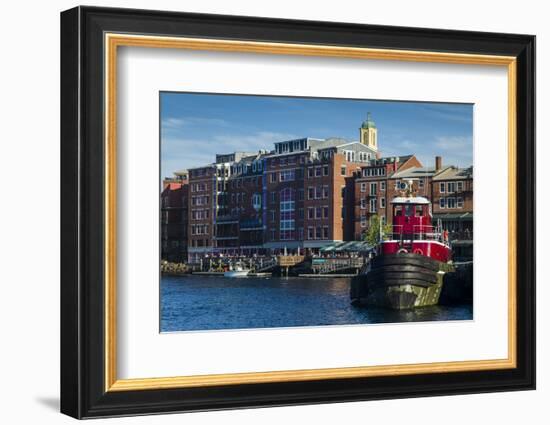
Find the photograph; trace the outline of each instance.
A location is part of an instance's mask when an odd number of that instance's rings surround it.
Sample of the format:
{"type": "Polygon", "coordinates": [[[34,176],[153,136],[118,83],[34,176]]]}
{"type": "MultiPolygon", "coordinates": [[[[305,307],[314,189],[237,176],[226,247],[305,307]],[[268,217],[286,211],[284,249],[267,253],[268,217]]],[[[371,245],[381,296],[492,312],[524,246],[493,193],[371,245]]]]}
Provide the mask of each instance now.
{"type": "Polygon", "coordinates": [[[474,179],[473,156],[474,104],[452,103],[160,91],[159,95],[160,161],[160,332],[168,332],[374,324],[473,320],[474,179]]]}

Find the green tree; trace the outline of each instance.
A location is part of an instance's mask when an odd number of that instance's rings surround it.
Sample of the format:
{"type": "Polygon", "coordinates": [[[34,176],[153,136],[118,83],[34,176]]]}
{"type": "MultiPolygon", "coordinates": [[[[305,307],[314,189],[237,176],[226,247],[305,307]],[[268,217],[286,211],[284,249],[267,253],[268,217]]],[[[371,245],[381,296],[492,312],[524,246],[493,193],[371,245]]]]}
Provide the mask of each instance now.
{"type": "Polygon", "coordinates": [[[369,221],[369,226],[367,230],[364,235],[364,240],[368,242],[369,245],[376,245],[381,240],[392,233],[392,224],[381,224],[381,218],[377,215],[372,215],[369,221]]]}

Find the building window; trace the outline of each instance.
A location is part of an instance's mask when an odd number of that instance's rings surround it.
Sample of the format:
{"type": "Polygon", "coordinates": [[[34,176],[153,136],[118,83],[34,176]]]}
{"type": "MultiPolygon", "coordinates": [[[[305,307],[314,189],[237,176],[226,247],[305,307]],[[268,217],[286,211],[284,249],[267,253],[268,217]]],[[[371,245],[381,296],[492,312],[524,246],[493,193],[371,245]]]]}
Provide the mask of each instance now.
{"type": "Polygon", "coordinates": [[[270,215],[271,221],[275,221],[275,210],[270,210],[270,215]]]}
{"type": "Polygon", "coordinates": [[[458,182],[457,183],[457,192],[462,192],[463,190],[463,183],[464,182],[460,181],[458,182]]]}
{"type": "Polygon", "coordinates": [[[370,183],[370,195],[372,196],[376,196],[377,192],[377,183],[370,183]]]}
{"type": "Polygon", "coordinates": [[[381,197],[380,200],[380,208],[385,208],[386,206],[385,198],[383,197],[381,197]]]}
{"type": "Polygon", "coordinates": [[[346,175],[346,168],[347,167],[343,166],[341,168],[341,175],[344,176],[346,175]]]}
{"type": "Polygon", "coordinates": [[[446,207],[446,202],[445,198],[440,198],[440,204],[439,202],[440,209],[445,209],[446,207]]]}
{"type": "Polygon", "coordinates": [[[370,206],[369,210],[371,213],[375,213],[377,209],[377,199],[375,198],[371,198],[369,204],[370,202],[369,208],[370,206]]]}
{"type": "Polygon", "coordinates": [[[277,180],[277,172],[276,174],[275,172],[270,174],[270,181],[271,183],[275,183],[277,180]]]}
{"type": "Polygon", "coordinates": [[[363,228],[367,226],[367,220],[366,216],[364,212],[362,212],[360,218],[360,224],[363,228]]]}
{"type": "Polygon", "coordinates": [[[448,193],[454,193],[456,190],[456,184],[453,182],[449,182],[447,185],[447,189],[448,193]]]}
{"type": "Polygon", "coordinates": [[[320,199],[322,196],[322,187],[320,186],[316,186],[315,189],[315,199],[320,199]]]}
{"type": "Polygon", "coordinates": [[[316,177],[320,177],[322,175],[322,171],[321,167],[316,167],[315,170],[315,175],[316,177]]]}
{"type": "Polygon", "coordinates": [[[419,189],[423,189],[424,187],[424,180],[422,179],[421,178],[418,182],[418,187],[419,189]]]}
{"type": "Polygon", "coordinates": [[[256,193],[252,195],[252,205],[254,209],[259,210],[261,207],[261,195],[256,193]]]}
{"type": "Polygon", "coordinates": [[[328,176],[329,174],[329,169],[328,165],[324,165],[323,168],[323,176],[328,176]]]}
{"type": "Polygon", "coordinates": [[[290,181],[294,181],[295,177],[295,170],[293,169],[289,169],[291,170],[287,170],[281,171],[280,176],[280,181],[283,182],[290,181]]]}
{"type": "Polygon", "coordinates": [[[445,183],[440,183],[440,193],[445,193],[445,183]]]}
{"type": "Polygon", "coordinates": [[[310,240],[314,239],[314,228],[312,227],[308,227],[308,239],[310,240]]]}
{"type": "Polygon", "coordinates": [[[320,207],[316,207],[315,210],[315,218],[317,219],[321,219],[322,217],[322,208],[320,207]]]}
{"type": "Polygon", "coordinates": [[[325,199],[329,197],[329,187],[327,186],[323,186],[322,191],[322,197],[325,199]]]}
{"type": "Polygon", "coordinates": [[[324,219],[328,219],[329,217],[329,208],[328,206],[324,206],[323,209],[323,217],[324,219]]]}
{"type": "Polygon", "coordinates": [[[365,198],[361,198],[360,201],[360,208],[362,209],[366,209],[366,200],[365,198]]]}
{"type": "Polygon", "coordinates": [[[380,189],[381,191],[385,191],[386,189],[386,183],[385,181],[381,181],[380,184],[380,189]]]}
{"type": "Polygon", "coordinates": [[[314,220],[314,209],[313,207],[309,207],[308,210],[308,219],[312,220],[313,218],[314,220]]]}
{"type": "Polygon", "coordinates": [[[452,197],[447,199],[447,208],[452,209],[456,208],[456,198],[452,197]]]}
{"type": "Polygon", "coordinates": [[[321,239],[322,237],[322,230],[321,226],[317,226],[316,229],[315,235],[316,239],[321,239]]]}
{"type": "Polygon", "coordinates": [[[309,167],[308,170],[308,178],[312,178],[314,175],[314,171],[312,167],[309,167]]]}
{"type": "Polygon", "coordinates": [[[280,240],[291,240],[295,238],[295,211],[294,190],[291,188],[286,188],[281,191],[280,204],[280,240]]]}
{"type": "Polygon", "coordinates": [[[315,195],[315,188],[313,187],[308,187],[308,198],[309,200],[314,199],[315,195]]]}
{"type": "Polygon", "coordinates": [[[457,208],[461,208],[460,209],[464,207],[464,202],[462,197],[458,197],[457,200],[457,208]]]}
{"type": "Polygon", "coordinates": [[[366,192],[366,188],[367,184],[365,183],[361,183],[360,186],[360,191],[362,192],[366,192]]]}
{"type": "Polygon", "coordinates": [[[323,226],[323,239],[328,239],[329,237],[329,230],[328,226],[323,226]]]}

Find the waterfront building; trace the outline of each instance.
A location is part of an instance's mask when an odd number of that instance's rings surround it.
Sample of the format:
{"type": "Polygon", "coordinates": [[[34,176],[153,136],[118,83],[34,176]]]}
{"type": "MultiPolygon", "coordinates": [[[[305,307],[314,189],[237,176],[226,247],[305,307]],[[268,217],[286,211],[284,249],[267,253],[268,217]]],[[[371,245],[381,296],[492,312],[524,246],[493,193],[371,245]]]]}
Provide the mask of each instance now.
{"type": "Polygon", "coordinates": [[[391,200],[400,194],[402,183],[412,179],[414,190],[420,195],[432,200],[434,219],[440,219],[450,230],[471,228],[472,206],[472,170],[453,167],[443,167],[441,157],[436,157],[435,167],[424,167],[414,155],[383,157],[379,154],[377,128],[369,113],[367,119],[359,126],[359,141],[336,138],[320,139],[308,137],[276,142],[271,151],[263,150],[255,152],[233,152],[216,155],[215,162],[190,169],[164,181],[162,200],[162,228],[163,258],[175,258],[183,252],[182,245],[186,246],[187,262],[198,263],[210,256],[269,255],[284,253],[293,254],[317,253],[322,248],[345,241],[363,240],[372,216],[377,214],[385,224],[391,215],[391,200]],[[176,215],[177,209],[186,209],[187,214],[176,215]]]}
{"type": "Polygon", "coordinates": [[[160,215],[161,237],[161,258],[168,261],[175,262],[187,261],[188,229],[189,192],[188,175],[187,170],[174,173],[174,177],[168,178],[163,181],[163,189],[161,193],[161,208],[160,215]]]}
{"type": "Polygon", "coordinates": [[[397,173],[406,170],[418,168],[423,166],[414,155],[407,155],[403,156],[398,156],[378,158],[361,167],[355,174],[353,185],[353,239],[358,240],[362,240],[364,234],[369,226],[369,222],[372,216],[376,215],[380,217],[383,223],[392,222],[387,218],[391,216],[391,207],[390,202],[396,194],[395,183],[392,183],[390,179],[397,173]]]}
{"type": "Polygon", "coordinates": [[[394,196],[398,193],[401,182],[412,180],[414,192],[430,200],[434,223],[440,222],[443,229],[455,234],[454,237],[471,238],[473,234],[473,167],[463,168],[442,165],[442,157],[436,155],[434,167],[415,167],[396,172],[391,178],[392,182],[391,186],[396,192],[394,196]]]}
{"type": "Polygon", "coordinates": [[[240,254],[251,255],[262,249],[265,238],[264,232],[265,214],[264,208],[265,202],[264,186],[265,172],[265,158],[267,154],[264,150],[238,158],[230,163],[228,168],[229,176],[226,182],[225,198],[227,207],[224,213],[217,215],[214,253],[240,254]]]}
{"type": "Polygon", "coordinates": [[[267,158],[266,182],[267,206],[267,223],[265,248],[277,252],[287,251],[294,252],[315,251],[327,245],[348,239],[349,234],[347,215],[351,212],[348,204],[348,180],[359,167],[376,157],[376,149],[364,143],[339,138],[321,139],[306,138],[297,140],[276,143],[274,153],[267,158]]]}
{"type": "Polygon", "coordinates": [[[434,220],[440,220],[444,228],[449,231],[458,234],[461,239],[468,239],[472,236],[473,228],[473,167],[461,168],[452,166],[446,168],[432,178],[432,207],[434,220]]]}

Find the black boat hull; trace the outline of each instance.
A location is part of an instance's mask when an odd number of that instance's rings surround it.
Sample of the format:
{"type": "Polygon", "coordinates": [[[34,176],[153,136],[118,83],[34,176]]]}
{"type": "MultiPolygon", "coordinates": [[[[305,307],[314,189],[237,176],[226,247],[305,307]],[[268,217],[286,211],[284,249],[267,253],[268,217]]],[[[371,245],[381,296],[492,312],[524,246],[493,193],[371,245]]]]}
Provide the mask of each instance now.
{"type": "Polygon", "coordinates": [[[377,257],[372,260],[365,274],[358,275],[352,282],[351,293],[352,303],[362,305],[382,307],[401,310],[434,305],[438,303],[443,285],[443,278],[445,273],[453,271],[453,266],[422,255],[407,253],[400,253],[377,257]]]}

